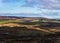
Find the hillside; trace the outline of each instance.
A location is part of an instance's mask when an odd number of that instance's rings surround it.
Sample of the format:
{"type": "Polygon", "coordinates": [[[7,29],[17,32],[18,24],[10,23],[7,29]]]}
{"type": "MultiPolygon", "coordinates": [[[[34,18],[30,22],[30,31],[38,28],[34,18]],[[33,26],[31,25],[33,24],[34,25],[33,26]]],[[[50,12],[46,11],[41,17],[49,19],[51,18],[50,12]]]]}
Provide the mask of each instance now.
{"type": "MultiPolygon", "coordinates": [[[[12,26],[13,27],[26,27],[26,29],[31,29],[45,32],[46,33],[51,33],[60,32],[60,21],[54,19],[50,19],[41,17],[20,17],[8,16],[0,16],[0,27],[9,27],[10,29],[10,26],[13,30],[12,26]]],[[[17,28],[17,29],[18,29],[19,28],[17,28]]]]}
{"type": "Polygon", "coordinates": [[[31,43],[35,43],[36,42],[36,43],[47,43],[48,42],[48,43],[55,43],[55,42],[59,42],[60,43],[60,20],[56,20],[56,19],[49,19],[49,18],[44,18],[44,17],[14,17],[14,16],[11,17],[11,16],[0,16],[0,40],[1,40],[1,43],[6,43],[7,42],[7,43],[10,43],[10,42],[13,43],[13,42],[15,43],[16,42],[17,43],[17,42],[20,43],[21,42],[21,43],[25,43],[26,42],[26,43],[29,43],[29,40],[31,43]],[[49,42],[50,41],[50,42],[49,42]]]}

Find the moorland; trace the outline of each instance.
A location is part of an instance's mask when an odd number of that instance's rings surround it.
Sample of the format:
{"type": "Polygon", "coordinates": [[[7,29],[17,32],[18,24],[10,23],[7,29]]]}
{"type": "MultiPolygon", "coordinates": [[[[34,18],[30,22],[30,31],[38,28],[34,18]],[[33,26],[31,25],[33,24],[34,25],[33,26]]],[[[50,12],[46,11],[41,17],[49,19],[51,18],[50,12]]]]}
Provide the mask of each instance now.
{"type": "MultiPolygon", "coordinates": [[[[48,43],[60,43],[59,40],[60,40],[60,34],[59,34],[60,33],[60,20],[57,20],[57,19],[49,19],[49,18],[44,18],[44,17],[15,17],[13,16],[13,17],[12,16],[0,16],[0,39],[4,40],[4,39],[7,40],[8,39],[9,40],[9,39],[18,40],[19,39],[19,40],[26,40],[27,41],[28,40],[32,41],[32,40],[36,40],[33,42],[38,41],[38,43],[47,43],[48,42],[48,43]],[[51,42],[48,41],[51,41],[51,42]],[[57,40],[57,41],[56,40],[57,40]],[[44,41],[44,42],[43,42],[44,41]]],[[[12,41],[11,43],[13,43],[12,41]]],[[[10,42],[10,41],[8,43],[10,42]]],[[[22,43],[24,43],[22,42],[22,43]]],[[[2,42],[1,42],[2,43],[2,42]]],[[[27,43],[28,43],[28,42],[27,43]]],[[[37,43],[37,42],[36,43],[37,43]]]]}

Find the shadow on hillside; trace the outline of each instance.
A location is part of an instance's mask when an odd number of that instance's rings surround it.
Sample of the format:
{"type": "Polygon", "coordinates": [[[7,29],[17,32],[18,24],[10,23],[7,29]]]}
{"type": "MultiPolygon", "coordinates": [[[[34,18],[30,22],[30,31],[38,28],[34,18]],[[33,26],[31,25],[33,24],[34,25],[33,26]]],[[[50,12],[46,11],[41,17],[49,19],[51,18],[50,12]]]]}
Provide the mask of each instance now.
{"type": "MultiPolygon", "coordinates": [[[[60,32],[55,32],[54,34],[48,33],[38,30],[33,29],[29,29],[26,27],[9,27],[3,26],[5,27],[0,27],[0,43],[60,43],[60,32]]],[[[51,27],[51,29],[56,27],[60,27],[60,23],[56,23],[48,22],[41,22],[40,22],[38,27],[37,25],[38,28],[45,29],[50,29],[51,27]]],[[[31,24],[33,23],[29,24],[31,25],[32,24],[33,25],[34,24],[36,23],[31,24]]],[[[29,25],[28,23],[25,25],[29,25]]],[[[24,22],[23,24],[25,24],[24,22]]],[[[19,24],[19,23],[18,22],[18,24],[19,24]]],[[[37,24],[38,24],[38,23],[37,22],[37,24]]]]}

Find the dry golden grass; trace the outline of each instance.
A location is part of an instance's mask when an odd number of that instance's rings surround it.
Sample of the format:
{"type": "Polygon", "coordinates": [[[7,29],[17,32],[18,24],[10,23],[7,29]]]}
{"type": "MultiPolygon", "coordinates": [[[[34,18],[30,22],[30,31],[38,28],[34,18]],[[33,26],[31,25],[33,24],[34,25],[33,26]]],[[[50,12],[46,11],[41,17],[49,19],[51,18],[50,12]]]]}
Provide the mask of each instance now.
{"type": "Polygon", "coordinates": [[[25,25],[13,23],[9,23],[7,24],[0,24],[0,28],[2,26],[14,27],[16,26],[19,27],[28,27],[26,28],[31,29],[40,30],[46,32],[50,32],[47,30],[36,27],[33,27],[37,25],[25,25]]]}
{"type": "Polygon", "coordinates": [[[2,26],[14,27],[15,26],[21,26],[18,24],[13,23],[9,23],[7,24],[0,24],[0,28],[2,26]]]}

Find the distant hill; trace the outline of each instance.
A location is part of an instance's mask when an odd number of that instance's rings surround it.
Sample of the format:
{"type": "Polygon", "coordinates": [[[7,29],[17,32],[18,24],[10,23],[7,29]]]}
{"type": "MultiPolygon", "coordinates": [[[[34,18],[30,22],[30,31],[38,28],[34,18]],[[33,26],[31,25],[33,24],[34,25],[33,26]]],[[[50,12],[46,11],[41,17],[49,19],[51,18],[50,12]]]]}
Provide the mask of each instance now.
{"type": "Polygon", "coordinates": [[[21,17],[9,16],[0,16],[0,19],[20,19],[21,17]]]}
{"type": "Polygon", "coordinates": [[[10,16],[0,16],[0,19],[23,19],[21,18],[30,19],[43,19],[46,20],[44,19],[49,20],[60,20],[58,19],[53,19],[42,17],[22,17],[10,16]]]}

